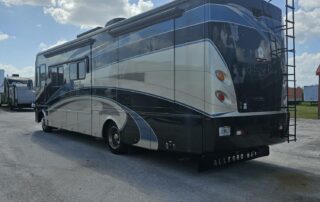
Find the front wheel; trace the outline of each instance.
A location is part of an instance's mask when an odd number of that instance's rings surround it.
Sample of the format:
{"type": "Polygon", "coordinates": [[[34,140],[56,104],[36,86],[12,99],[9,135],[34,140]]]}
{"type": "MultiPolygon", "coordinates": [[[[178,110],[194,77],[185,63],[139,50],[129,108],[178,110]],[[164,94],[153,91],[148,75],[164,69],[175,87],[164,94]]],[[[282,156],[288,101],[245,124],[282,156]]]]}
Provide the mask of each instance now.
{"type": "Polygon", "coordinates": [[[42,118],[42,128],[43,132],[44,132],[48,133],[52,131],[53,128],[47,125],[45,118],[42,118]]]}
{"type": "Polygon", "coordinates": [[[124,154],[128,152],[128,146],[121,141],[120,131],[119,131],[118,127],[114,124],[113,124],[108,128],[107,135],[107,139],[108,145],[112,153],[117,154],[124,154]]]}

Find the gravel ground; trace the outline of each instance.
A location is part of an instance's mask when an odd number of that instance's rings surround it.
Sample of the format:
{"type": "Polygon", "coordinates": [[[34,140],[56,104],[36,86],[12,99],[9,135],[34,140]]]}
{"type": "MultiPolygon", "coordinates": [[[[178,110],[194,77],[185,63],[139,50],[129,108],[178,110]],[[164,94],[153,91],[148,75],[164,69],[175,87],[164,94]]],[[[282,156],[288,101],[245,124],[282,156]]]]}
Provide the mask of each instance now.
{"type": "Polygon", "coordinates": [[[93,138],[63,131],[57,131],[48,135],[42,132],[39,125],[34,122],[34,112],[9,112],[0,108],[0,201],[68,201],[169,201],[320,201],[320,121],[312,120],[298,120],[298,129],[299,139],[298,143],[282,144],[271,147],[271,156],[203,173],[196,172],[195,162],[170,154],[133,149],[127,156],[117,156],[110,153],[105,147],[104,143],[93,138]]]}

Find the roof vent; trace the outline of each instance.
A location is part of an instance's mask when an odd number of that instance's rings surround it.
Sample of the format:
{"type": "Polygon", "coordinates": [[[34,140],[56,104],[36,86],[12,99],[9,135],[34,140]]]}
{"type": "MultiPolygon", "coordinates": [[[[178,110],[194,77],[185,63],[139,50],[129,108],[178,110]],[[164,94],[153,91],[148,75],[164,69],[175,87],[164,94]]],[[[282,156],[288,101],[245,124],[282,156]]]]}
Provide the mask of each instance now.
{"type": "Polygon", "coordinates": [[[125,20],[127,18],[115,18],[111,20],[106,23],[105,27],[107,27],[118,22],[125,20]]]}

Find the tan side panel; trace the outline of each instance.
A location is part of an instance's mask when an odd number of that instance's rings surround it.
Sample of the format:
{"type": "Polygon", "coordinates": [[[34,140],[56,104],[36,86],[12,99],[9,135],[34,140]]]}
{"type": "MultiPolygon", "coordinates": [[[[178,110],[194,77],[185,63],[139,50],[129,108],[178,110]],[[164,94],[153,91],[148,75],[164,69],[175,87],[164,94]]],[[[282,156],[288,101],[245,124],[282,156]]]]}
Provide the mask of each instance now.
{"type": "Polygon", "coordinates": [[[131,59],[120,63],[119,66],[119,87],[122,88],[134,90],[152,94],[173,100],[174,96],[174,53],[172,48],[171,50],[167,50],[131,59]]]}
{"type": "Polygon", "coordinates": [[[235,91],[230,72],[227,66],[223,60],[217,49],[214,45],[209,42],[205,42],[205,83],[205,112],[212,115],[213,114],[232,112],[237,111],[237,107],[235,91]],[[229,103],[222,103],[216,98],[215,93],[217,90],[222,91],[226,93],[229,101],[229,103]],[[222,82],[218,80],[215,72],[218,70],[222,71],[226,73],[226,82],[222,82]]]}
{"type": "Polygon", "coordinates": [[[118,87],[118,78],[117,80],[118,74],[118,64],[114,64],[95,70],[93,74],[93,84],[91,85],[95,86],[114,87],[118,87]]]}
{"type": "Polygon", "coordinates": [[[176,47],[175,51],[176,60],[175,58],[176,65],[175,80],[175,100],[182,103],[193,107],[199,110],[204,111],[204,42],[200,42],[196,44],[187,45],[182,47],[176,47]]]}

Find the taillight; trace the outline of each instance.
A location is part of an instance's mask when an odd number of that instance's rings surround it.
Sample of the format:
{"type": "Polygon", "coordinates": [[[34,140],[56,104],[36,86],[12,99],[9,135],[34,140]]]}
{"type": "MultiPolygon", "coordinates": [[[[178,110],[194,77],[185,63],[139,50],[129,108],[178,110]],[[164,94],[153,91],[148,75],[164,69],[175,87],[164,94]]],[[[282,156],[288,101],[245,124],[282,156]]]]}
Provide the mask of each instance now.
{"type": "Polygon", "coordinates": [[[216,96],[220,102],[224,102],[226,97],[225,95],[226,94],[221,91],[216,91],[215,95],[216,93],[216,96]]]}
{"type": "Polygon", "coordinates": [[[217,70],[216,73],[216,77],[221,81],[225,81],[225,73],[223,71],[217,70]]]}

